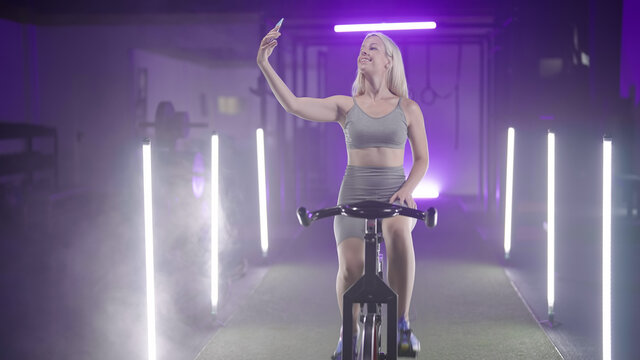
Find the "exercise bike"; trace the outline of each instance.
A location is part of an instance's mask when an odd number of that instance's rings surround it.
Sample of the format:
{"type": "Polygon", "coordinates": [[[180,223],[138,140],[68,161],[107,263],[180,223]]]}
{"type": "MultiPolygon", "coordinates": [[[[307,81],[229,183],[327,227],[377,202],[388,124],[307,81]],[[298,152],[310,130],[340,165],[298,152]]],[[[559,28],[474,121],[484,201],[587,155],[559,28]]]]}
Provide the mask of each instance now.
{"type": "MultiPolygon", "coordinates": [[[[400,215],[414,218],[424,221],[427,227],[434,227],[437,222],[437,211],[432,207],[426,211],[422,211],[389,203],[374,201],[364,201],[356,203],[341,205],[309,212],[302,206],[297,211],[298,220],[302,226],[309,226],[313,221],[323,218],[340,215],[365,219],[365,268],[364,275],[343,294],[343,334],[353,334],[352,307],[355,303],[361,303],[360,327],[358,360],[397,360],[398,355],[397,340],[397,294],[383,281],[382,260],[380,253],[380,244],[383,240],[381,223],[381,219],[400,215]],[[383,353],[382,348],[380,327],[382,323],[382,304],[387,304],[387,352],[383,353]],[[365,313],[363,304],[367,305],[365,313]]],[[[351,336],[343,336],[342,360],[357,360],[352,358],[353,340],[351,336]]],[[[415,353],[407,355],[416,357],[415,353]]]]}

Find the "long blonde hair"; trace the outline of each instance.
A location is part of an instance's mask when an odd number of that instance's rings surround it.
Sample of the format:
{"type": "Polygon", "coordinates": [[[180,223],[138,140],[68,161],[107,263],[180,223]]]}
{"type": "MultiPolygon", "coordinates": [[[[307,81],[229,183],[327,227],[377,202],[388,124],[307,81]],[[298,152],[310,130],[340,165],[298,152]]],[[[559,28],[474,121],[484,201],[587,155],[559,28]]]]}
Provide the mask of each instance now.
{"type": "MultiPolygon", "coordinates": [[[[387,57],[391,58],[391,67],[387,73],[387,78],[388,90],[396,96],[404,97],[408,97],[408,90],[402,57],[401,53],[398,47],[389,37],[382,33],[378,32],[373,32],[367,34],[363,40],[363,45],[365,40],[372,36],[378,36],[383,42],[387,57]]],[[[364,75],[358,68],[356,74],[356,78],[352,86],[352,96],[355,96],[364,94],[365,88],[365,80],[364,75]]]]}

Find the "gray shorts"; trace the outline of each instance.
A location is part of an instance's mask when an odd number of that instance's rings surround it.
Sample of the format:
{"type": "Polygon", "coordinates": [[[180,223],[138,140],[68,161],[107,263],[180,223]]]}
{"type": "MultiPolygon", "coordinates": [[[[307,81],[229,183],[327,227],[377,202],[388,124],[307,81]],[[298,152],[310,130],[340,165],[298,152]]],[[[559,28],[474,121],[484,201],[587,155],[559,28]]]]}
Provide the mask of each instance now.
{"type": "MultiPolygon", "coordinates": [[[[388,202],[393,194],[404,184],[405,180],[404,168],[402,166],[394,167],[375,167],[353,166],[349,165],[346,169],[341,186],[338,199],[339,205],[368,200],[372,200],[388,202]]],[[[365,220],[343,216],[334,216],[334,233],[337,244],[350,237],[355,237],[364,239],[365,227],[365,220]]],[[[406,206],[397,201],[395,203],[399,205],[406,206]]],[[[412,222],[412,229],[416,223],[412,222]]]]}

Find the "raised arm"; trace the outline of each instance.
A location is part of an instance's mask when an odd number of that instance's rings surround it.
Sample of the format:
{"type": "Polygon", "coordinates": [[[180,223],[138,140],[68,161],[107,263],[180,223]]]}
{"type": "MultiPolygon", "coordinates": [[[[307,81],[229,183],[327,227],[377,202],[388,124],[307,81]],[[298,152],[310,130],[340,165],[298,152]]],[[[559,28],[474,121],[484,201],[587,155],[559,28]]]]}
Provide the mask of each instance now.
{"type": "Polygon", "coordinates": [[[291,91],[269,63],[268,58],[271,54],[277,45],[277,38],[282,35],[279,31],[279,27],[275,27],[265,36],[261,42],[257,58],[257,64],[264,75],[270,87],[276,98],[286,111],[294,115],[307,120],[321,122],[338,121],[342,115],[340,105],[340,101],[346,96],[333,96],[325,98],[296,97],[291,91]]]}

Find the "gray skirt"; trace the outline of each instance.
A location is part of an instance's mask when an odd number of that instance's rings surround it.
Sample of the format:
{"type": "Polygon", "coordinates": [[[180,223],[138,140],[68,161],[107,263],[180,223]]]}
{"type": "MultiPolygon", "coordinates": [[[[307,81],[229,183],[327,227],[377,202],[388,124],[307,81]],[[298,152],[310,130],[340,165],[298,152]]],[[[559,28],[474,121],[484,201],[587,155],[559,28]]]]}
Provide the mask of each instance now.
{"type": "MultiPolygon", "coordinates": [[[[340,189],[338,200],[339,205],[352,203],[367,200],[372,200],[388,202],[393,194],[406,182],[403,166],[393,167],[379,167],[357,166],[347,165],[340,189]]],[[[350,237],[354,237],[364,239],[365,227],[365,220],[343,216],[336,216],[334,219],[334,233],[337,244],[350,237]]],[[[396,200],[395,204],[405,206],[407,205],[396,200]]],[[[412,222],[412,230],[416,223],[412,222]]]]}

